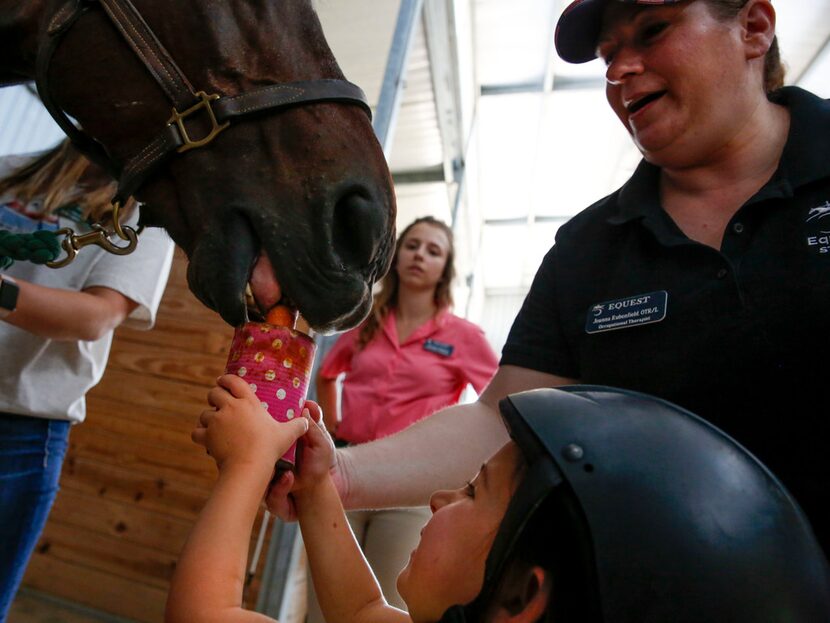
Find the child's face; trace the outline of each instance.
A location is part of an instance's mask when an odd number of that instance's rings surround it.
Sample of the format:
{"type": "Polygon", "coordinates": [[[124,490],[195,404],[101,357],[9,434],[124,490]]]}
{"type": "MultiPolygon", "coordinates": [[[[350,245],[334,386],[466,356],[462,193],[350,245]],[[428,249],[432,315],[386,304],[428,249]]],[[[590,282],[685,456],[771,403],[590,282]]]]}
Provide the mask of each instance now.
{"type": "Polygon", "coordinates": [[[408,607],[412,620],[418,622],[437,621],[450,606],[470,603],[479,593],[483,583],[486,559],[515,487],[514,477],[521,454],[516,445],[511,441],[489,460],[470,484],[461,489],[453,491],[437,491],[431,498],[432,518],[422,531],[419,545],[412,553],[408,564],[398,577],[397,584],[398,590],[408,607]]]}

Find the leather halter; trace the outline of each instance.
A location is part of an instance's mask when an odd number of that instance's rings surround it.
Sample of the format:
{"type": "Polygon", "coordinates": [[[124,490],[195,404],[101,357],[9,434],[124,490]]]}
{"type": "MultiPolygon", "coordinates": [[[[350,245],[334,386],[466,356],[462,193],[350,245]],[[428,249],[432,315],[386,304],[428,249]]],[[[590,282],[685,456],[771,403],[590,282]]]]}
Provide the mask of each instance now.
{"type": "Polygon", "coordinates": [[[48,22],[38,50],[36,73],[37,88],[44,105],[61,128],[79,150],[110,173],[118,182],[118,189],[112,204],[121,204],[134,194],[142,184],[174,151],[181,152],[207,145],[234,120],[258,113],[313,103],[332,102],[361,106],[371,120],[371,110],[363,91],[352,83],[336,78],[268,85],[233,97],[196,91],[139,13],[130,0],[57,0],[54,15],[48,22]],[[51,59],[63,36],[80,16],[99,4],[173,104],[172,115],[158,134],[141,150],[123,163],[116,162],[101,143],[75,125],[56,102],[49,88],[48,72],[51,59]],[[188,136],[183,120],[197,114],[206,115],[212,128],[207,135],[195,140],[188,136]]]}

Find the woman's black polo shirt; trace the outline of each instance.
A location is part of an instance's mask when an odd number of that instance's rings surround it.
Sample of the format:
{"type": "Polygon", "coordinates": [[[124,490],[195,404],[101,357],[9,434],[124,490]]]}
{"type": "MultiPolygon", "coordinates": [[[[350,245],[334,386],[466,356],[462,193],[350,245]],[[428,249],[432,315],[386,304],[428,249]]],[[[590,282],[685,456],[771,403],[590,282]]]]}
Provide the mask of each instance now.
{"type": "Polygon", "coordinates": [[[546,256],[505,345],[501,362],[593,383],[627,388],[660,396],[705,417],[744,444],[777,474],[806,510],[827,552],[830,542],[830,498],[830,314],[830,103],[798,88],[784,88],[774,98],[792,111],[790,131],[779,168],[771,180],[736,213],[728,225],[721,252],[687,238],[659,205],[657,168],[643,162],[623,188],[588,208],[559,229],[554,246],[546,256]]]}

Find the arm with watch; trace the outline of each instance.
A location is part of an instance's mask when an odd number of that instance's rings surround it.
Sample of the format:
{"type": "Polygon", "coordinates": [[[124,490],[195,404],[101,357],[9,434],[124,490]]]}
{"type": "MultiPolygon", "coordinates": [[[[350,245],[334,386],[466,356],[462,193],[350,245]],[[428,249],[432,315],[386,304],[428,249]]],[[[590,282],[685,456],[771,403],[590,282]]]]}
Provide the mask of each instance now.
{"type": "Polygon", "coordinates": [[[105,287],[90,287],[80,291],[76,291],[44,286],[0,273],[0,320],[38,336],[52,340],[94,341],[113,330],[136,308],[137,303],[115,290],[105,287]]]}

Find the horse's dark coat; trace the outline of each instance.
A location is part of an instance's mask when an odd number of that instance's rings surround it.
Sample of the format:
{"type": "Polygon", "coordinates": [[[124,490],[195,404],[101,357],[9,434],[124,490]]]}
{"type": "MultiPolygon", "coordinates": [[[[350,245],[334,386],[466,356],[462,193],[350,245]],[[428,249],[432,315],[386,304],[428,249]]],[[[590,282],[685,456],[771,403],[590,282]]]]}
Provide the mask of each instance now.
{"type": "MultiPolygon", "coordinates": [[[[388,169],[368,119],[358,107],[339,104],[313,104],[240,122],[218,136],[211,146],[176,157],[138,191],[144,224],[163,226],[190,257],[189,282],[195,294],[233,325],[244,320],[244,288],[256,259],[263,250],[272,262],[282,292],[295,302],[312,325],[322,330],[354,326],[369,308],[372,283],[385,273],[393,246],[395,202],[388,169]]],[[[230,0],[222,3],[202,0],[133,0],[138,9],[197,90],[234,95],[267,84],[343,76],[324,39],[318,18],[308,0],[230,0]]],[[[56,51],[49,74],[59,104],[118,159],[123,161],[144,145],[170,116],[170,106],[162,92],[98,7],[79,19],[56,51]]],[[[38,25],[47,14],[46,1],[8,1],[0,10],[0,74],[15,82],[33,78],[38,25]]]]}

